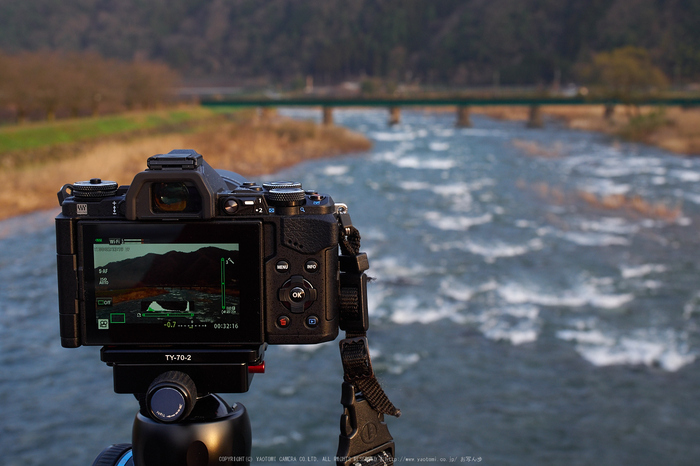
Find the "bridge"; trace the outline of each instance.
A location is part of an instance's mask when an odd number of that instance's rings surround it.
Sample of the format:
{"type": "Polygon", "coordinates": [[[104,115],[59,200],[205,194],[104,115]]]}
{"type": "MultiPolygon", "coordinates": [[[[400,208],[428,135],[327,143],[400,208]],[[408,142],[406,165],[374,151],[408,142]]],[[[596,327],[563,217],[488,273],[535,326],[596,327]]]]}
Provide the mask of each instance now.
{"type": "Polygon", "coordinates": [[[700,97],[643,97],[632,99],[600,98],[580,96],[570,97],[540,96],[522,96],[513,95],[488,97],[442,96],[438,97],[424,96],[400,97],[343,97],[321,96],[299,96],[272,98],[228,97],[217,99],[203,99],[200,104],[207,107],[254,107],[264,109],[280,107],[321,107],[323,112],[323,123],[328,125],[333,124],[333,109],[353,107],[381,107],[389,109],[389,125],[400,123],[400,107],[456,107],[457,118],[456,125],[462,127],[471,127],[469,108],[475,106],[529,106],[528,127],[541,127],[543,123],[541,111],[541,106],[558,105],[602,105],[605,109],[604,117],[608,118],[612,116],[617,105],[662,106],[680,106],[686,108],[700,106],[700,97]]]}

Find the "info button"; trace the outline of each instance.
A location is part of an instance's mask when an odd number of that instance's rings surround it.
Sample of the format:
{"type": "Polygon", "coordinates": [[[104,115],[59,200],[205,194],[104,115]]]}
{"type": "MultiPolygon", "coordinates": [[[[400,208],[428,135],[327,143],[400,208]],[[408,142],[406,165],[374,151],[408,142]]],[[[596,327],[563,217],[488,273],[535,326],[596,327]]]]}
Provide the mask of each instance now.
{"type": "Polygon", "coordinates": [[[305,264],[305,269],[307,273],[313,273],[317,272],[319,268],[319,264],[317,261],[313,260],[308,260],[305,264]]]}

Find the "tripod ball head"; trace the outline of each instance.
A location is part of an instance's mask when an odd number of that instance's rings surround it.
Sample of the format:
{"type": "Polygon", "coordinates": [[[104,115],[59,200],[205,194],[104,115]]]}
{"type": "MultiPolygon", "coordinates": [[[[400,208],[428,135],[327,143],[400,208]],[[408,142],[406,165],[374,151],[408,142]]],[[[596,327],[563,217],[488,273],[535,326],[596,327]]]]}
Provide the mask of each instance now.
{"type": "Polygon", "coordinates": [[[146,394],[146,399],[147,415],[156,421],[167,423],[179,422],[185,419],[191,412],[195,404],[197,397],[197,392],[196,387],[193,381],[187,374],[177,371],[168,371],[157,377],[151,384],[146,394]]]}

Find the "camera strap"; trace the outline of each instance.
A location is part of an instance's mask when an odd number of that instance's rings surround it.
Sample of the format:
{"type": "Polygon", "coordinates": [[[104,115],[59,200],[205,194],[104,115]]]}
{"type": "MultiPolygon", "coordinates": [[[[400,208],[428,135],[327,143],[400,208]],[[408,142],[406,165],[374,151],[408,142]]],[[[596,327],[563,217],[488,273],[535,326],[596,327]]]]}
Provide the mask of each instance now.
{"type": "Polygon", "coordinates": [[[394,443],[384,419],[384,414],[400,417],[401,412],[391,402],[379,383],[373,371],[366,334],[369,324],[367,301],[367,286],[368,278],[364,272],[369,268],[367,254],[360,252],[361,235],[353,225],[347,210],[341,208],[337,215],[341,229],[339,245],[341,249],[340,264],[340,328],[346,332],[346,338],[340,341],[340,351],[344,372],[344,380],[341,401],[345,408],[344,413],[341,418],[341,431],[337,456],[337,464],[347,466],[359,463],[366,465],[385,465],[394,464],[394,443]]]}

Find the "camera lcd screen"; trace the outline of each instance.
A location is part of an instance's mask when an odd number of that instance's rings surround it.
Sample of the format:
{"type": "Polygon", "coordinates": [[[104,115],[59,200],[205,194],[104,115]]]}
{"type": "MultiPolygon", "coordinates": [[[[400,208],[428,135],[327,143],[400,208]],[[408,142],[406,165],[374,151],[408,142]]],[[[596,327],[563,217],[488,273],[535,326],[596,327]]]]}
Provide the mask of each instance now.
{"type": "Polygon", "coordinates": [[[259,344],[263,343],[261,317],[261,224],[253,222],[147,224],[138,222],[120,223],[82,223],[81,235],[85,306],[85,331],[87,345],[137,344],[227,344],[259,344]]]}

